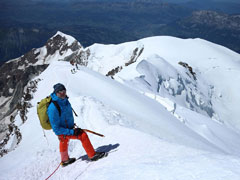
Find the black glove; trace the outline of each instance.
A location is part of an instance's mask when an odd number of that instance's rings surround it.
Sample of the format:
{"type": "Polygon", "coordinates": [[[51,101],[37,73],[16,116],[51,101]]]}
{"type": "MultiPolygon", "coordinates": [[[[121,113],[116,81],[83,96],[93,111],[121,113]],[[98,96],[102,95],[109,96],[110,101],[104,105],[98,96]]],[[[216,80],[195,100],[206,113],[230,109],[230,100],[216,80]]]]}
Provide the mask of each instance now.
{"type": "Polygon", "coordinates": [[[80,135],[83,131],[81,128],[75,128],[74,131],[74,135],[76,136],[80,135]]]}

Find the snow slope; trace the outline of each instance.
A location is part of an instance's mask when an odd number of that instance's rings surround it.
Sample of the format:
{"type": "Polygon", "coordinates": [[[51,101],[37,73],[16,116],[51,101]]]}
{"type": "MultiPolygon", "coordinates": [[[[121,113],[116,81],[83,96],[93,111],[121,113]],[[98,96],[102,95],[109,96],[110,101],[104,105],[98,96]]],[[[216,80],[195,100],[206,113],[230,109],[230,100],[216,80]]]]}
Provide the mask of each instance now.
{"type": "MultiPolygon", "coordinates": [[[[108,157],[96,162],[89,163],[85,161],[86,155],[79,141],[70,141],[69,148],[69,156],[80,158],[77,162],[64,168],[60,167],[50,179],[136,179],[193,180],[240,180],[240,174],[239,170],[240,160],[239,123],[237,119],[240,96],[236,93],[239,88],[238,79],[240,56],[225,48],[200,39],[190,39],[186,40],[165,36],[142,39],[138,41],[114,45],[107,45],[95,44],[89,47],[91,53],[87,67],[82,67],[73,74],[71,65],[67,62],[59,61],[56,57],[50,58],[51,64],[39,77],[41,80],[31,102],[33,106],[28,112],[28,119],[23,125],[18,115],[15,120],[22,134],[22,140],[17,148],[0,159],[0,179],[45,179],[55,170],[60,162],[59,146],[57,138],[52,131],[45,131],[45,138],[39,122],[36,111],[37,102],[51,93],[55,83],[60,82],[66,86],[68,95],[72,106],[79,116],[75,118],[75,122],[82,128],[90,129],[105,135],[103,138],[89,134],[90,139],[94,147],[100,151],[104,150],[110,152],[108,157]],[[122,66],[122,70],[113,76],[114,80],[104,75],[118,66],[122,66]],[[196,74],[196,80],[189,70],[179,65],[179,61],[188,63],[196,74]]],[[[9,148],[14,144],[14,136],[8,144],[9,148]]],[[[67,38],[70,42],[72,38],[67,38]]]]}
{"type": "Polygon", "coordinates": [[[150,92],[172,100],[175,103],[212,118],[229,126],[239,132],[240,130],[239,112],[240,100],[239,92],[240,86],[239,82],[240,78],[240,55],[222,46],[200,39],[183,39],[165,36],[147,38],[132,42],[125,43],[117,45],[107,45],[95,44],[89,47],[90,51],[93,52],[89,59],[88,67],[105,75],[109,71],[118,66],[123,66],[122,70],[114,76],[114,79],[124,84],[127,84],[144,92],[150,92]],[[193,79],[187,70],[180,65],[179,62],[187,63],[191,67],[196,75],[196,80],[193,79]],[[134,53],[138,55],[135,58],[136,62],[126,67],[124,64],[129,61],[134,53]],[[180,94],[173,94],[172,89],[177,92],[181,91],[180,94]],[[146,90],[146,84],[151,84],[149,85],[146,90]],[[175,78],[179,76],[179,80],[175,78]],[[156,71],[153,73],[149,72],[156,71]]]}
{"type": "MultiPolygon", "coordinates": [[[[226,179],[226,177],[232,179],[239,179],[240,175],[236,168],[240,165],[240,158],[232,155],[239,155],[239,146],[238,135],[233,132],[222,125],[216,126],[211,119],[205,117],[205,120],[194,122],[201,119],[197,113],[183,109],[180,112],[191,116],[195,121],[188,121],[187,126],[172,115],[160,104],[136,91],[100,74],[83,67],[75,74],[71,73],[71,66],[65,62],[54,62],[38,77],[42,79],[32,101],[33,107],[29,109],[28,120],[24,125],[20,126],[23,137],[23,140],[17,149],[0,159],[1,169],[0,167],[1,175],[0,179],[44,179],[56,168],[59,162],[58,143],[57,137],[50,131],[46,131],[47,141],[43,136],[42,130],[39,125],[36,113],[36,107],[37,101],[52,92],[52,87],[55,82],[60,82],[65,84],[73,107],[80,116],[74,119],[80,127],[91,129],[104,134],[107,137],[101,138],[89,134],[91,140],[95,148],[100,147],[99,149],[112,150],[108,157],[99,161],[93,163],[89,163],[79,160],[71,166],[65,168],[61,168],[53,175],[52,179],[156,179],[226,179]],[[213,134],[209,133],[208,129],[213,131],[218,130],[222,133],[213,134]],[[223,137],[230,137],[232,141],[232,146],[230,146],[228,140],[223,137]],[[204,127],[201,123],[206,123],[204,127]]],[[[79,157],[86,155],[78,141],[71,141],[69,151],[71,156],[79,157]]]]}

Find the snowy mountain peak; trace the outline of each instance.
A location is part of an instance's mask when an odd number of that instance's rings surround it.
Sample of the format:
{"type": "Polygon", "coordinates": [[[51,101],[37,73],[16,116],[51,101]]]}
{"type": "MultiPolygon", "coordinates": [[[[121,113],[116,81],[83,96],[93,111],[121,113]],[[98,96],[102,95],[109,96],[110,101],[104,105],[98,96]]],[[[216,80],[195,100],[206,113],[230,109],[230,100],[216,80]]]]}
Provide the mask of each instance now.
{"type": "Polygon", "coordinates": [[[74,38],[59,31],[56,34],[48,40],[44,48],[39,51],[43,52],[44,58],[47,63],[48,63],[53,60],[65,60],[75,52],[80,50],[82,47],[80,43],[74,38]]]}
{"type": "MultiPolygon", "coordinates": [[[[77,41],[75,38],[62,32],[58,31],[57,32],[53,37],[49,38],[52,39],[53,39],[59,36],[62,38],[66,39],[66,43],[69,47],[70,46],[74,43],[76,42],[74,41],[77,41]]],[[[78,44],[80,45],[79,41],[78,44]]]]}
{"type": "Polygon", "coordinates": [[[208,116],[223,123],[240,130],[240,123],[238,119],[238,102],[240,102],[240,97],[236,89],[240,89],[240,84],[231,82],[238,82],[238,74],[240,66],[240,55],[222,46],[200,39],[183,39],[165,36],[145,38],[137,41],[125,43],[117,45],[100,45],[96,44],[89,47],[91,54],[88,60],[88,67],[105,75],[109,72],[114,72],[112,76],[115,80],[128,85],[134,88],[138,87],[143,93],[148,92],[169,98],[175,103],[208,116]],[[125,67],[125,64],[131,57],[135,57],[134,62],[125,67]],[[230,99],[234,106],[228,106],[222,109],[225,103],[230,103],[230,99]],[[229,88],[233,90],[229,94],[229,88]]]}

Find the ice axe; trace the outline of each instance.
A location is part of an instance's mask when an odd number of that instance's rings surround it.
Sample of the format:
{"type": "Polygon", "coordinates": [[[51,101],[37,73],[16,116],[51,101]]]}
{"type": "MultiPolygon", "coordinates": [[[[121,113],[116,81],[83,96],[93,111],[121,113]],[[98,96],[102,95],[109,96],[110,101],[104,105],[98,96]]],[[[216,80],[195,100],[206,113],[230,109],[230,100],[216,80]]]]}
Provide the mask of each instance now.
{"type": "MultiPolygon", "coordinates": [[[[99,133],[86,129],[82,129],[83,131],[91,133],[95,135],[97,135],[101,137],[105,137],[105,136],[99,133]]],[[[78,128],[80,128],[75,124],[73,125],[78,128]]]]}
{"type": "Polygon", "coordinates": [[[83,131],[91,133],[102,137],[106,137],[105,136],[99,133],[86,129],[82,129],[83,131]]]}

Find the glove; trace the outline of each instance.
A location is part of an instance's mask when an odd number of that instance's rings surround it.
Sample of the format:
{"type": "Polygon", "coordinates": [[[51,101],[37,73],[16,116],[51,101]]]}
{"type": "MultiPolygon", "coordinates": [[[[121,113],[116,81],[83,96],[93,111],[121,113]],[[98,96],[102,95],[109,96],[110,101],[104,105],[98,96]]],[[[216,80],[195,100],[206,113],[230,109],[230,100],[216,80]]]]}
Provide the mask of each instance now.
{"type": "Polygon", "coordinates": [[[75,128],[74,131],[74,135],[76,136],[80,135],[83,131],[81,128],[75,128]]]}

